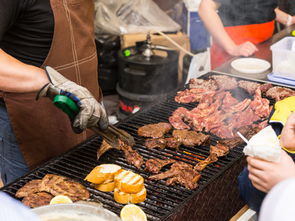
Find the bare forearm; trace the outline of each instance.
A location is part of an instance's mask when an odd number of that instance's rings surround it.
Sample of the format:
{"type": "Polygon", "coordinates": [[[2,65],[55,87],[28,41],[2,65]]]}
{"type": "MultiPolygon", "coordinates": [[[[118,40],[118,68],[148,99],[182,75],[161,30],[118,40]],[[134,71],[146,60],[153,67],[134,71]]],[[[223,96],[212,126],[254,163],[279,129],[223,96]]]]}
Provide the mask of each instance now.
{"type": "Polygon", "coordinates": [[[284,25],[288,25],[287,26],[291,25],[295,23],[295,16],[291,16],[288,14],[284,12],[278,8],[275,9],[276,16],[276,20],[280,23],[284,25]]]}
{"type": "Polygon", "coordinates": [[[8,92],[32,92],[37,91],[43,86],[49,82],[44,70],[40,68],[30,65],[25,64],[21,62],[9,55],[0,48],[0,90],[8,92]]]}
{"type": "Polygon", "coordinates": [[[236,46],[232,39],[229,36],[225,30],[222,22],[219,16],[216,11],[218,7],[218,6],[214,1],[210,0],[203,0],[200,5],[199,10],[199,14],[206,27],[214,39],[230,54],[234,47],[236,46]]]}

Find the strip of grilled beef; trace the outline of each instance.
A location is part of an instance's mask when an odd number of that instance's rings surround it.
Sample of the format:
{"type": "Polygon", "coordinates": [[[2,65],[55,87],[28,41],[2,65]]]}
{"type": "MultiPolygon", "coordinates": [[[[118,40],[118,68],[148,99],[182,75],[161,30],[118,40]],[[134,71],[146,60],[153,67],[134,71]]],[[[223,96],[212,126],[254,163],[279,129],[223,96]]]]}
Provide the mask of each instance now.
{"type": "Polygon", "coordinates": [[[231,90],[237,88],[238,84],[235,78],[229,77],[230,76],[220,75],[213,75],[209,77],[211,78],[209,79],[213,79],[215,80],[217,85],[218,85],[219,90],[231,90]]]}
{"type": "Polygon", "coordinates": [[[206,80],[197,78],[193,78],[189,80],[189,88],[201,88],[206,90],[207,91],[214,91],[218,89],[218,87],[215,80],[211,79],[206,80]]]}
{"type": "Polygon", "coordinates": [[[174,130],[172,134],[173,137],[176,138],[185,146],[193,147],[194,146],[199,146],[206,142],[209,138],[209,135],[206,135],[202,133],[194,132],[196,131],[182,130],[174,130]]]}
{"type": "Polygon", "coordinates": [[[291,89],[287,88],[279,87],[280,86],[276,86],[271,88],[266,92],[266,96],[267,96],[276,100],[277,101],[279,101],[290,96],[295,96],[295,91],[291,89]]]}
{"type": "Polygon", "coordinates": [[[34,208],[41,206],[49,205],[49,204],[51,200],[54,196],[52,194],[45,192],[38,192],[36,193],[32,193],[24,197],[22,201],[23,204],[29,207],[34,208]]]}
{"type": "Polygon", "coordinates": [[[135,150],[130,146],[121,141],[119,141],[119,145],[121,149],[124,153],[124,155],[128,163],[133,165],[139,169],[140,169],[143,164],[144,164],[144,160],[142,156],[135,150]]]}
{"type": "Polygon", "coordinates": [[[145,137],[158,138],[162,137],[172,129],[172,128],[171,124],[164,122],[159,122],[161,123],[152,124],[148,124],[143,126],[139,128],[138,129],[138,135],[141,136],[145,137]]]}
{"type": "Polygon", "coordinates": [[[172,159],[168,159],[162,160],[163,159],[153,158],[155,159],[150,159],[146,161],[145,165],[145,167],[146,165],[145,170],[152,173],[159,173],[161,169],[165,166],[169,164],[171,164],[175,162],[176,161],[172,159]]]}
{"type": "Polygon", "coordinates": [[[27,183],[22,187],[19,189],[18,190],[15,195],[18,198],[22,198],[37,192],[40,192],[40,186],[39,186],[42,180],[40,179],[35,179],[37,180],[32,180],[27,183]]]}
{"type": "Polygon", "coordinates": [[[183,162],[177,162],[173,163],[170,169],[162,173],[156,174],[158,175],[153,175],[149,177],[152,180],[162,180],[168,178],[169,178],[166,182],[167,185],[170,185],[179,184],[189,189],[195,189],[198,185],[197,183],[201,176],[196,170],[194,170],[192,165],[187,164],[183,162]]]}

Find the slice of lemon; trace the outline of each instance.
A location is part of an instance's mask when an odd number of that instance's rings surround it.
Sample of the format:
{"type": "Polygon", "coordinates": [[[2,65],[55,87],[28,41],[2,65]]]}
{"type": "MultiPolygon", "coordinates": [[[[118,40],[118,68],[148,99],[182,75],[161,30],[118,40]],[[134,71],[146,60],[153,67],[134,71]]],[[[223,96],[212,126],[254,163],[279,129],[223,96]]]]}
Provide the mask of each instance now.
{"type": "Polygon", "coordinates": [[[50,205],[55,204],[62,204],[73,203],[71,199],[67,196],[63,195],[58,195],[54,197],[53,197],[50,202],[50,205]]]}
{"type": "Polygon", "coordinates": [[[123,207],[120,213],[120,217],[122,220],[123,221],[147,221],[147,217],[143,210],[140,207],[133,204],[128,204],[123,207]]]}

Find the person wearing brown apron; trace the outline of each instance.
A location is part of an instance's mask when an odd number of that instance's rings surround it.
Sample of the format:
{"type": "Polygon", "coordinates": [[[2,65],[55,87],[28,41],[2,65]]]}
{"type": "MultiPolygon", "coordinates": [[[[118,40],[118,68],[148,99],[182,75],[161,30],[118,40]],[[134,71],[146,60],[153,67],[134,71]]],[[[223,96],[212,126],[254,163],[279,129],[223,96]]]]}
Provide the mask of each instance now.
{"type": "Polygon", "coordinates": [[[255,53],[257,50],[256,44],[260,43],[272,37],[275,26],[274,19],[283,24],[287,24],[290,16],[277,8],[278,6],[277,0],[202,0],[199,10],[200,16],[208,30],[211,34],[213,38],[213,43],[210,50],[211,56],[211,68],[214,69],[235,56],[249,56],[255,53]]]}
{"type": "Polygon", "coordinates": [[[107,127],[107,118],[103,105],[96,101],[101,101],[102,97],[98,84],[97,71],[97,58],[94,37],[94,27],[93,23],[94,11],[93,0],[27,0],[17,1],[5,0],[0,2],[0,116],[0,171],[2,180],[6,184],[46,161],[65,152],[90,136],[91,132],[84,130],[90,123],[100,123],[107,127]],[[50,99],[40,96],[51,96],[52,87],[57,89],[58,93],[62,91],[79,99],[81,109],[79,118],[72,123],[65,114],[53,105],[50,99]],[[85,131],[79,134],[73,133],[72,126],[85,131]],[[38,90],[40,95],[38,101],[36,98],[38,90]]]}

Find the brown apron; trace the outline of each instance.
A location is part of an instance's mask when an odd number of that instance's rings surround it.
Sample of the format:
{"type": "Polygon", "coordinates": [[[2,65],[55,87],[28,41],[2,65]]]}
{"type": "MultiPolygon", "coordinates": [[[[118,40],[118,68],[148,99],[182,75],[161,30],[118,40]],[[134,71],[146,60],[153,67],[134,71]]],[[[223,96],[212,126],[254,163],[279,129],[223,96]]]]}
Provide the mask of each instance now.
{"type": "MultiPolygon", "coordinates": [[[[54,68],[61,73],[67,78],[89,89],[96,98],[100,99],[100,92],[98,84],[97,71],[97,58],[94,37],[94,26],[93,24],[94,10],[93,0],[50,0],[51,6],[53,11],[55,23],[53,41],[48,56],[42,66],[48,65],[54,68]]],[[[84,132],[78,135],[73,133],[71,127],[68,117],[60,110],[55,107],[48,98],[42,98],[37,101],[35,99],[37,93],[4,93],[4,98],[14,132],[21,150],[29,167],[33,168],[51,158],[59,155],[68,150],[87,138],[91,134],[84,132]]]]}

